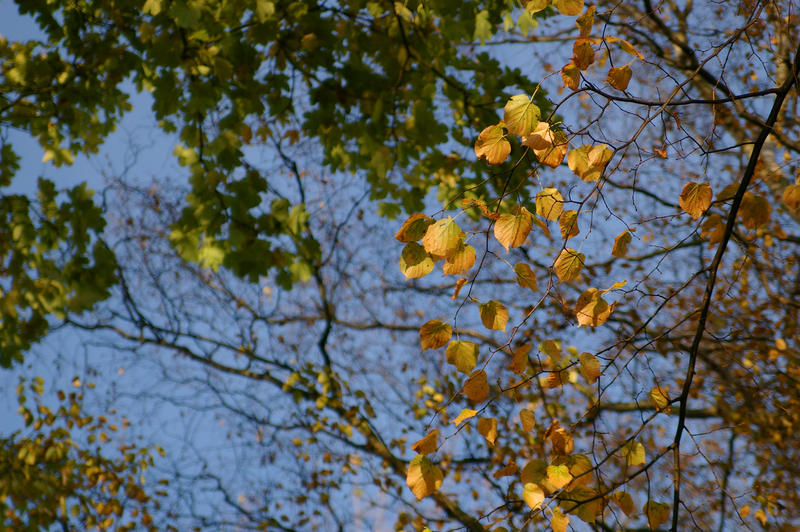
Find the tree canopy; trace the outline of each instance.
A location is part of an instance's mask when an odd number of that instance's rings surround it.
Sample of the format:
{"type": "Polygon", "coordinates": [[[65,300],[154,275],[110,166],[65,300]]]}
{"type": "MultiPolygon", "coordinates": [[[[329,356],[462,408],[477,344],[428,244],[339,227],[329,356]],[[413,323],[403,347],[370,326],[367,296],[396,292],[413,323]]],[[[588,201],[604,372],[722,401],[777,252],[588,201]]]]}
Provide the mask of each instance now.
{"type": "MultiPolygon", "coordinates": [[[[25,489],[0,488],[3,523],[37,529],[59,524],[66,529],[126,527],[281,530],[385,529],[408,530],[681,530],[796,529],[799,503],[800,219],[800,25],[795,1],[660,2],[508,1],[128,0],[18,1],[20,16],[34,18],[41,34],[26,42],[0,38],[0,258],[0,365],[18,368],[38,346],[68,331],[94,347],[88,362],[108,401],[143,428],[154,405],[219,426],[203,446],[187,430],[161,461],[125,442],[112,459],[104,418],[82,414],[88,390],[55,414],[44,406],[38,422],[20,401],[30,431],[0,439],[0,470],[13,471],[25,489]],[[11,193],[14,183],[31,179],[14,144],[20,132],[37,139],[45,161],[57,167],[97,153],[127,113],[149,114],[181,168],[168,174],[144,165],[63,190],[54,176],[41,176],[36,194],[11,193]],[[136,368],[149,384],[115,381],[114,367],[136,368]],[[47,429],[60,423],[83,430],[79,437],[47,429]],[[149,94],[150,109],[132,106],[136,92],[149,94]],[[159,469],[152,481],[137,477],[153,464],[159,469]],[[123,484],[134,513],[116,495],[123,484]]],[[[147,148],[134,142],[130,153],[146,160],[147,148]]]]}

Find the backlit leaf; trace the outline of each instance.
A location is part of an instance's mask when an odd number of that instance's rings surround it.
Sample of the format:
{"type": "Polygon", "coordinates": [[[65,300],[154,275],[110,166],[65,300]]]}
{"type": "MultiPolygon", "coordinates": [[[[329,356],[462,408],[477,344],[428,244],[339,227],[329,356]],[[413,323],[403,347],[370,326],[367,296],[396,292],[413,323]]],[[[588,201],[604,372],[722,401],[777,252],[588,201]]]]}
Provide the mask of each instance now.
{"type": "Polygon", "coordinates": [[[488,396],[489,388],[487,376],[484,370],[477,370],[470,375],[465,382],[463,390],[466,396],[473,402],[482,402],[488,396]]]}
{"type": "Polygon", "coordinates": [[[460,414],[456,418],[451,421],[451,424],[460,425],[464,421],[473,417],[477,414],[478,410],[468,409],[465,408],[461,410],[460,414]]]}
{"type": "Polygon", "coordinates": [[[435,452],[438,446],[438,437],[440,434],[440,430],[432,430],[423,438],[418,441],[412,446],[412,450],[421,455],[429,454],[435,452]]]}
{"type": "Polygon", "coordinates": [[[633,74],[629,65],[622,65],[624,66],[610,68],[607,78],[607,83],[612,87],[618,90],[622,91],[626,90],[633,74]]]}
{"type": "Polygon", "coordinates": [[[500,302],[493,300],[479,306],[479,311],[482,323],[487,328],[493,330],[505,330],[509,315],[507,308],[500,302]]]}
{"type": "Polygon", "coordinates": [[[464,244],[463,240],[457,249],[446,261],[443,266],[443,275],[460,275],[466,272],[474,265],[476,258],[476,253],[474,248],[470,245],[464,244]]]}
{"type": "Polygon", "coordinates": [[[559,490],[568,484],[572,480],[572,476],[567,465],[551,465],[546,467],[546,477],[549,483],[554,486],[554,490],[559,490]]]}
{"type": "Polygon", "coordinates": [[[488,163],[494,165],[502,164],[506,160],[510,153],[511,149],[511,145],[505,138],[502,127],[498,124],[486,128],[480,133],[475,145],[474,150],[478,159],[485,158],[488,163]]]}
{"type": "Polygon", "coordinates": [[[422,238],[421,244],[430,255],[449,258],[462,246],[464,234],[452,218],[449,217],[444,219],[436,221],[428,227],[425,234],[422,238]]]}
{"type": "Polygon", "coordinates": [[[525,4],[525,8],[529,13],[533,14],[543,10],[550,5],[550,0],[528,0],[525,4]]]}
{"type": "Polygon", "coordinates": [[[507,252],[512,248],[521,246],[527,238],[531,230],[532,224],[531,215],[524,207],[520,207],[515,213],[508,213],[501,215],[495,223],[494,228],[494,235],[498,242],[506,248],[507,252]]]}
{"type": "Polygon", "coordinates": [[[629,245],[632,239],[632,236],[630,232],[626,230],[615,238],[614,244],[612,250],[612,255],[620,258],[625,257],[628,251],[629,245]]]}
{"type": "Polygon", "coordinates": [[[560,495],[558,498],[560,505],[566,512],[577,516],[578,518],[587,523],[594,523],[598,515],[600,515],[603,509],[603,502],[594,489],[587,486],[578,486],[560,495]]]}
{"type": "Polygon", "coordinates": [[[621,449],[622,456],[626,458],[626,464],[629,466],[635,466],[643,464],[646,462],[645,450],[643,445],[639,442],[633,441],[628,441],[621,449]]]}
{"type": "Polygon", "coordinates": [[[684,187],[679,197],[679,203],[682,209],[690,215],[695,220],[699,218],[710,206],[712,198],[712,190],[708,183],[704,183],[698,184],[694,182],[689,182],[684,187]]]}
{"type": "Polygon", "coordinates": [[[477,425],[477,429],[480,434],[488,441],[490,445],[494,445],[495,442],[498,435],[497,430],[497,420],[494,418],[479,418],[477,425]]]}
{"type": "Polygon", "coordinates": [[[590,326],[595,327],[604,324],[610,316],[613,309],[613,305],[610,306],[602,297],[602,293],[594,288],[590,288],[581,294],[576,304],[575,310],[576,316],[579,326],[590,326]]]}
{"type": "Polygon", "coordinates": [[[574,210],[563,211],[559,218],[560,230],[562,239],[568,239],[579,234],[579,231],[577,218],[578,213],[574,210]]]}
{"type": "Polygon", "coordinates": [[[468,341],[453,340],[448,345],[446,351],[446,359],[448,363],[455,365],[458,370],[463,373],[470,373],[477,363],[478,347],[475,343],[468,341]]]}
{"type": "Polygon", "coordinates": [[[533,149],[534,153],[539,161],[548,166],[555,168],[559,166],[566,155],[568,148],[567,138],[563,132],[553,130],[546,121],[541,121],[533,132],[529,135],[522,138],[522,144],[533,149]]]}
{"type": "Polygon", "coordinates": [[[514,475],[518,471],[518,467],[516,463],[512,461],[501,469],[493,473],[493,478],[501,478],[514,475]]]}
{"type": "Polygon", "coordinates": [[[407,484],[419,501],[423,498],[432,494],[440,488],[443,480],[443,472],[436,466],[424,455],[418,455],[410,462],[407,474],[407,484]]]}
{"type": "Polygon", "coordinates": [[[451,299],[455,300],[459,295],[461,288],[467,283],[467,279],[462,277],[456,281],[454,292],[454,293],[451,297],[451,299]]]}
{"type": "Polygon", "coordinates": [[[791,210],[796,211],[800,210],[800,184],[794,184],[786,187],[782,195],[782,199],[791,210]]]}
{"type": "Polygon", "coordinates": [[[564,201],[563,197],[559,191],[555,188],[545,188],[537,194],[535,199],[536,211],[538,215],[548,220],[557,220],[562,212],[564,201]]]}
{"type": "Polygon", "coordinates": [[[534,413],[530,410],[526,409],[522,409],[520,412],[520,419],[524,432],[532,432],[535,427],[535,418],[534,413]]]}
{"type": "Polygon", "coordinates": [[[583,10],[584,4],[584,0],[553,0],[553,5],[562,15],[569,16],[575,16],[580,15],[583,10]]]}
{"type": "Polygon", "coordinates": [[[656,529],[669,520],[671,514],[670,505],[650,500],[646,502],[643,508],[643,514],[647,517],[648,523],[651,529],[656,529]]]}
{"type": "Polygon", "coordinates": [[[666,408],[669,404],[670,399],[668,393],[664,388],[659,386],[652,388],[649,394],[651,400],[658,410],[662,410],[666,408]]]}
{"type": "Polygon", "coordinates": [[[447,344],[451,337],[452,331],[450,324],[437,320],[431,320],[424,324],[421,328],[419,332],[422,350],[439,348],[447,344]]]}
{"type": "Polygon", "coordinates": [[[631,516],[634,511],[634,503],[632,497],[629,493],[623,491],[619,491],[612,494],[610,498],[627,516],[631,516]]]}
{"type": "Polygon", "coordinates": [[[432,259],[422,246],[414,242],[410,242],[403,249],[399,263],[400,270],[405,275],[406,279],[420,278],[428,274],[433,270],[434,264],[432,259]]]}
{"type": "Polygon", "coordinates": [[[550,524],[553,532],[566,532],[568,528],[569,524],[569,517],[563,513],[559,507],[553,508],[553,514],[551,518],[550,524]]]}
{"type": "Polygon", "coordinates": [[[514,271],[516,275],[516,280],[519,286],[529,289],[534,292],[537,290],[538,286],[536,276],[528,264],[524,263],[519,263],[514,266],[514,271]]]}
{"type": "Polygon", "coordinates": [[[410,216],[403,224],[394,237],[401,242],[407,243],[417,241],[423,237],[429,225],[435,221],[423,213],[415,213],[410,216]]]}
{"type": "Polygon", "coordinates": [[[567,247],[559,255],[554,265],[555,272],[561,282],[565,282],[575,280],[579,276],[585,260],[585,255],[567,247]]]}
{"type": "Polygon", "coordinates": [[[590,5],[582,15],[576,19],[576,26],[579,28],[580,36],[585,38],[590,36],[592,27],[594,22],[594,16],[596,9],[595,5],[590,5]]]}
{"type": "Polygon", "coordinates": [[[607,36],[604,40],[608,43],[618,43],[623,51],[638,58],[638,59],[643,60],[644,56],[629,42],[623,39],[617,37],[611,36],[607,36]]]}
{"type": "Polygon", "coordinates": [[[521,497],[529,507],[532,510],[539,508],[545,499],[545,494],[541,487],[533,483],[529,483],[524,485],[521,497]]]}
{"type": "Polygon", "coordinates": [[[572,61],[579,70],[586,70],[594,62],[595,54],[592,41],[588,39],[582,38],[577,40],[576,40],[573,46],[573,52],[572,61]]]}
{"type": "Polygon", "coordinates": [[[593,384],[602,374],[602,368],[598,359],[593,355],[589,353],[581,353],[579,357],[580,367],[580,372],[588,384],[593,384]]]}
{"type": "Polygon", "coordinates": [[[578,90],[580,81],[580,69],[572,62],[570,62],[561,69],[561,76],[564,86],[574,91],[578,90]]]}
{"type": "Polygon", "coordinates": [[[539,109],[526,94],[518,94],[511,97],[506,104],[504,108],[504,123],[509,133],[521,136],[525,136],[531,133],[538,124],[541,114],[539,109]]]}

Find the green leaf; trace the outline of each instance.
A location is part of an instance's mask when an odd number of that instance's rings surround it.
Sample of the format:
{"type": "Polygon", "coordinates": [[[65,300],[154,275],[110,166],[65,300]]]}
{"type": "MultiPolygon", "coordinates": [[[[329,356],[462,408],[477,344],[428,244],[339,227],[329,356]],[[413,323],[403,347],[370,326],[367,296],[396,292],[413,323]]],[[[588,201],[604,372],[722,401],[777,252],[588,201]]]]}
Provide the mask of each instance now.
{"type": "Polygon", "coordinates": [[[485,44],[486,40],[491,40],[493,33],[493,27],[489,19],[489,12],[484,9],[477,13],[475,19],[475,29],[473,39],[480,40],[481,44],[485,44]]]}

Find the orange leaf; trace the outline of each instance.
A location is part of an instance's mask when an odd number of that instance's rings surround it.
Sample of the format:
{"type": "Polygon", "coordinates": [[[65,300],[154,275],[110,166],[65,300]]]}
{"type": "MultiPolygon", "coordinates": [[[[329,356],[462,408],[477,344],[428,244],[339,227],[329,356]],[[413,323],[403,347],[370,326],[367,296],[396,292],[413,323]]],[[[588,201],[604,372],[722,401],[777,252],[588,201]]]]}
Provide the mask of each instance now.
{"type": "Polygon", "coordinates": [[[502,127],[498,124],[485,128],[479,135],[474,147],[475,153],[478,159],[485,158],[488,163],[494,165],[502,164],[506,160],[510,153],[511,149],[511,145],[505,138],[502,127]]]}
{"type": "Polygon", "coordinates": [[[478,370],[471,374],[466,380],[463,391],[470,400],[474,402],[482,402],[488,396],[489,388],[487,376],[484,370],[478,370]]]}
{"type": "Polygon", "coordinates": [[[497,420],[494,418],[482,418],[478,420],[477,427],[478,432],[493,446],[498,435],[497,430],[497,420]]]}
{"type": "Polygon", "coordinates": [[[436,451],[438,444],[437,442],[440,431],[438,430],[432,430],[423,438],[418,441],[412,446],[412,450],[423,455],[432,453],[436,451]]]}
{"type": "Polygon", "coordinates": [[[632,76],[632,72],[628,64],[620,67],[612,67],[609,71],[607,81],[610,86],[618,90],[622,91],[626,90],[632,76]]]}
{"type": "Polygon", "coordinates": [[[708,183],[704,183],[698,184],[694,182],[689,182],[684,187],[679,197],[679,203],[682,209],[689,214],[695,220],[699,218],[710,206],[712,198],[712,190],[708,183]]]}
{"type": "Polygon", "coordinates": [[[419,333],[421,342],[422,350],[439,348],[447,344],[452,334],[452,329],[450,325],[439,320],[431,320],[422,326],[419,333]]]}
{"type": "Polygon", "coordinates": [[[574,91],[578,90],[580,79],[580,69],[572,62],[570,62],[561,69],[561,75],[564,86],[574,91]]]}

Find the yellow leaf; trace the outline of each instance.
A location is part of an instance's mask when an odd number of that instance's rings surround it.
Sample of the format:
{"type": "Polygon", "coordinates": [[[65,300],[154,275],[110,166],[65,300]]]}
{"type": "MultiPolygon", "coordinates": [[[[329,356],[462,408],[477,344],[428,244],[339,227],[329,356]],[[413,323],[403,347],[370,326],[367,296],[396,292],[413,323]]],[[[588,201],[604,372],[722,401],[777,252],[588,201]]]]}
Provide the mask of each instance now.
{"type": "Polygon", "coordinates": [[[428,274],[433,270],[434,264],[432,259],[422,246],[414,242],[410,242],[403,249],[399,263],[400,270],[405,275],[406,279],[420,278],[428,274]]]}
{"type": "Polygon", "coordinates": [[[452,329],[450,325],[439,320],[431,320],[424,324],[421,328],[419,332],[422,350],[439,348],[447,344],[451,337],[452,333],[452,329]]]}
{"type": "Polygon", "coordinates": [[[511,149],[511,145],[505,138],[502,127],[498,124],[486,128],[480,133],[475,145],[474,150],[478,159],[485,158],[488,163],[494,165],[502,164],[506,160],[510,153],[511,149]]]}
{"type": "Polygon", "coordinates": [[[589,288],[581,294],[576,304],[575,310],[576,316],[579,326],[586,325],[596,327],[605,323],[609,318],[614,306],[607,303],[602,297],[602,293],[594,288],[589,288]]]}
{"type": "Polygon", "coordinates": [[[738,512],[741,519],[744,519],[749,516],[751,509],[749,505],[745,505],[740,508],[738,512]]]}
{"type": "Polygon", "coordinates": [[[555,454],[565,456],[571,454],[574,448],[574,441],[571,435],[564,428],[560,427],[559,420],[554,420],[545,432],[544,437],[545,440],[550,440],[555,454]]]}
{"type": "Polygon", "coordinates": [[[512,361],[506,368],[517,374],[520,374],[524,372],[528,365],[528,355],[532,347],[530,344],[525,344],[512,349],[512,361]]]}
{"type": "Polygon", "coordinates": [[[533,14],[543,10],[550,4],[550,0],[529,0],[525,5],[526,10],[530,13],[533,14]]]}
{"type": "Polygon", "coordinates": [[[642,61],[644,57],[632,44],[625,40],[617,37],[611,36],[607,36],[604,40],[608,43],[619,43],[621,48],[627,53],[636,57],[642,61]]]}
{"type": "Polygon", "coordinates": [[[432,430],[423,438],[418,441],[412,446],[412,450],[422,455],[429,454],[436,451],[438,444],[438,437],[441,431],[437,430],[432,430]]]}
{"type": "Polygon", "coordinates": [[[569,517],[563,513],[559,507],[557,507],[553,510],[553,514],[550,522],[553,532],[566,532],[569,525],[569,517]]]}
{"type": "Polygon", "coordinates": [[[622,65],[624,66],[610,68],[606,82],[612,87],[618,90],[622,91],[626,90],[633,74],[629,65],[622,65]]]}
{"type": "Polygon", "coordinates": [[[472,373],[465,382],[463,390],[466,396],[473,402],[482,402],[488,395],[489,391],[489,387],[486,374],[484,370],[479,370],[472,373]]]}
{"type": "Polygon", "coordinates": [[[443,480],[443,472],[436,466],[424,455],[419,455],[410,462],[407,474],[407,484],[418,500],[432,494],[440,488],[443,480]]]}
{"type": "Polygon", "coordinates": [[[546,121],[541,121],[533,132],[529,135],[522,138],[522,145],[532,148],[538,160],[544,164],[554,168],[559,166],[567,153],[568,145],[566,137],[563,132],[552,130],[546,121]]]}
{"type": "Polygon", "coordinates": [[[478,420],[477,427],[478,432],[493,446],[496,440],[498,434],[497,431],[497,420],[494,418],[482,418],[478,420]]]}
{"type": "Polygon", "coordinates": [[[658,386],[651,389],[649,395],[651,400],[658,410],[664,410],[668,406],[670,401],[668,393],[664,388],[658,386]]]}
{"type": "Polygon", "coordinates": [[[562,212],[564,201],[563,197],[559,191],[555,188],[546,188],[536,194],[535,202],[537,214],[548,220],[557,220],[562,212]]]}
{"type": "Polygon", "coordinates": [[[518,94],[511,97],[506,104],[504,108],[504,120],[505,126],[509,133],[521,136],[525,136],[532,132],[538,124],[541,114],[538,106],[532,103],[531,98],[524,94],[518,94]]]}
{"type": "Polygon", "coordinates": [[[574,91],[578,90],[580,79],[580,69],[572,62],[570,62],[561,69],[561,77],[565,87],[569,88],[574,91]]]}
{"type": "Polygon", "coordinates": [[[572,479],[572,476],[567,465],[551,465],[546,467],[546,477],[549,483],[553,486],[555,490],[558,490],[569,484],[572,479]]]}
{"type": "Polygon", "coordinates": [[[514,213],[501,215],[495,223],[494,228],[494,235],[498,242],[506,248],[507,252],[512,248],[521,246],[527,238],[531,230],[532,224],[530,212],[522,206],[514,213]]]}
{"type": "Polygon", "coordinates": [[[443,275],[460,275],[468,270],[474,265],[476,258],[476,253],[474,248],[470,245],[466,245],[461,240],[461,244],[458,248],[446,261],[443,266],[443,275]]]}
{"type": "Polygon", "coordinates": [[[430,255],[448,258],[452,257],[463,245],[463,240],[464,234],[452,218],[449,217],[444,219],[436,221],[428,227],[422,239],[421,243],[424,248],[430,255]]]}
{"type": "Polygon", "coordinates": [[[470,373],[477,363],[478,347],[474,342],[454,340],[448,344],[446,351],[446,359],[448,363],[455,365],[460,372],[466,373],[470,373]]]}
{"type": "Polygon", "coordinates": [[[612,250],[612,255],[620,258],[625,257],[628,251],[629,245],[632,239],[632,236],[630,232],[626,230],[615,238],[614,244],[612,250]]]}
{"type": "Polygon", "coordinates": [[[643,512],[647,518],[649,525],[651,529],[656,529],[670,518],[670,508],[668,504],[651,501],[647,501],[643,508],[643,512]]]}
{"type": "Polygon", "coordinates": [[[568,211],[564,211],[559,218],[561,237],[566,240],[579,234],[577,218],[578,213],[574,210],[570,210],[568,211]]]}
{"type": "Polygon", "coordinates": [[[594,62],[595,54],[592,41],[590,39],[580,38],[575,41],[573,48],[573,52],[572,61],[578,69],[585,70],[594,62]]]}
{"type": "Polygon", "coordinates": [[[525,409],[520,410],[520,417],[521,423],[525,432],[532,432],[535,427],[535,419],[534,414],[531,410],[525,409]]]}
{"type": "Polygon", "coordinates": [[[462,201],[462,208],[467,208],[473,205],[476,205],[480,208],[483,215],[488,218],[494,220],[498,219],[499,215],[496,213],[489,211],[487,205],[482,201],[478,199],[474,198],[463,198],[462,201]]]}
{"type": "Polygon", "coordinates": [[[451,423],[458,425],[464,421],[473,417],[477,414],[477,410],[468,409],[464,408],[460,413],[459,416],[452,420],[451,423]]]}
{"type": "Polygon", "coordinates": [[[593,354],[583,352],[579,355],[580,367],[580,372],[588,384],[593,384],[602,374],[602,368],[600,362],[593,354]]]}
{"type": "Polygon", "coordinates": [[[519,286],[529,289],[534,292],[537,290],[538,286],[536,277],[530,266],[524,263],[519,263],[514,266],[514,271],[516,275],[516,280],[519,286]]]}
{"type": "Polygon", "coordinates": [[[764,197],[747,192],[743,196],[739,211],[739,214],[745,226],[750,229],[755,229],[769,222],[771,209],[769,203],[764,197]]]}
{"type": "Polygon", "coordinates": [[[555,272],[561,282],[576,280],[579,276],[585,260],[585,255],[570,248],[565,248],[559,255],[554,265],[555,272]]]}
{"type": "Polygon", "coordinates": [[[537,484],[529,483],[524,485],[522,496],[522,498],[532,511],[539,508],[545,499],[545,495],[542,489],[537,484]]]}
{"type": "Polygon", "coordinates": [[[611,495],[611,499],[627,516],[631,516],[634,511],[634,503],[632,497],[629,493],[623,491],[619,491],[611,495]]]}
{"type": "Polygon", "coordinates": [[[787,186],[782,195],[782,199],[791,210],[796,211],[800,210],[800,184],[795,184],[787,186]]]}
{"type": "Polygon", "coordinates": [[[694,182],[689,182],[684,187],[679,197],[679,203],[682,209],[689,214],[695,220],[699,218],[710,206],[712,198],[712,190],[708,183],[704,183],[698,184],[694,182]]]}
{"type": "Polygon", "coordinates": [[[576,25],[579,29],[580,37],[586,38],[590,36],[591,31],[594,21],[594,16],[596,9],[595,5],[590,5],[582,15],[576,19],[576,25]]]}
{"type": "Polygon", "coordinates": [[[500,478],[513,475],[517,472],[518,468],[515,462],[512,461],[501,469],[493,473],[493,478],[500,478]]]}
{"type": "Polygon", "coordinates": [[[467,279],[462,277],[456,281],[454,293],[451,297],[453,300],[457,298],[459,294],[462,287],[467,283],[467,279]]]}
{"type": "Polygon", "coordinates": [[[562,493],[559,497],[560,505],[565,512],[573,514],[585,522],[590,523],[594,523],[598,515],[602,514],[603,508],[603,502],[595,490],[586,486],[577,486],[569,491],[562,493]]]}
{"type": "Polygon", "coordinates": [[[575,16],[579,15],[582,11],[584,6],[584,0],[553,0],[553,5],[562,15],[569,16],[575,16]]]}
{"type": "Polygon", "coordinates": [[[630,441],[621,447],[622,456],[626,458],[626,464],[629,466],[637,466],[645,463],[646,459],[644,446],[640,443],[635,441],[630,441]]]}
{"type": "Polygon", "coordinates": [[[768,520],[768,518],[766,514],[763,509],[759,509],[755,512],[754,516],[756,520],[758,520],[762,527],[765,527],[768,520]]]}
{"type": "Polygon", "coordinates": [[[493,300],[479,306],[479,311],[482,323],[487,328],[493,330],[505,330],[509,315],[506,307],[497,301],[493,300]]]}

